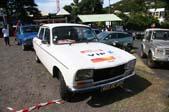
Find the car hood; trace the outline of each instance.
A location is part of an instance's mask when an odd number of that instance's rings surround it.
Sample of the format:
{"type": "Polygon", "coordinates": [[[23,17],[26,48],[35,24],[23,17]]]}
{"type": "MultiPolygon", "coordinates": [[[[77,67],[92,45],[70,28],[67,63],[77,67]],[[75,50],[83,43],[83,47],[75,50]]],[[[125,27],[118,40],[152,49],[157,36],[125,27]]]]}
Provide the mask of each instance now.
{"type": "Polygon", "coordinates": [[[96,69],[103,68],[112,67],[126,63],[130,61],[131,60],[135,59],[135,57],[127,52],[111,46],[101,43],[94,42],[92,43],[78,43],[74,44],[58,45],[53,45],[52,47],[52,51],[51,51],[54,56],[58,60],[68,68],[81,69],[96,69]]]}
{"type": "Polygon", "coordinates": [[[23,36],[24,41],[25,40],[29,39],[33,39],[37,34],[37,32],[33,32],[31,33],[24,33],[23,36]]]}
{"type": "Polygon", "coordinates": [[[152,42],[154,43],[153,44],[157,47],[164,47],[167,48],[165,47],[169,48],[169,40],[165,41],[167,40],[156,40],[152,42]]]}

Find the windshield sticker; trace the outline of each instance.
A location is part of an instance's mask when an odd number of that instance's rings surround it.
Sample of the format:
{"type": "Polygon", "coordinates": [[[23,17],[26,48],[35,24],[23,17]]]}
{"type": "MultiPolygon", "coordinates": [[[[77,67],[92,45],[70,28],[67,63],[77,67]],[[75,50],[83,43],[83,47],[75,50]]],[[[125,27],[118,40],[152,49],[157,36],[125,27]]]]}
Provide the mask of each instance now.
{"type": "Polygon", "coordinates": [[[90,60],[94,63],[97,63],[107,61],[111,61],[111,62],[115,60],[115,57],[111,56],[106,56],[108,57],[95,58],[90,60]]]}

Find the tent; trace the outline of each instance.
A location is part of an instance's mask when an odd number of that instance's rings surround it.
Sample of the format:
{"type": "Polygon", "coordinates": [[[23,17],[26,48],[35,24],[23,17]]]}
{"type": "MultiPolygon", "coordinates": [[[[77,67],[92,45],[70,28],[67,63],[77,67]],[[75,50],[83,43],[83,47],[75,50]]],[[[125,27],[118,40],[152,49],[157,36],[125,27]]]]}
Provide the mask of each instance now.
{"type": "Polygon", "coordinates": [[[108,22],[118,21],[122,21],[122,19],[121,19],[117,16],[113,14],[95,14],[91,15],[78,15],[79,19],[84,23],[91,22],[99,22],[103,21],[107,22],[110,21],[108,22]]]}

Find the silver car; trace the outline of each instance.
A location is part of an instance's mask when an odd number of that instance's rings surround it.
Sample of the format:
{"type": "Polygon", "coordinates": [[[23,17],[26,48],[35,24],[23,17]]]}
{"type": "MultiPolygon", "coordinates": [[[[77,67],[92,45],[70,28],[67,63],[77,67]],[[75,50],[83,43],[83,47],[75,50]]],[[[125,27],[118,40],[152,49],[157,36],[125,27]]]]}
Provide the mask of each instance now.
{"type": "Polygon", "coordinates": [[[169,29],[151,28],[153,29],[147,29],[145,32],[144,38],[142,42],[141,47],[140,54],[142,58],[147,57],[147,63],[149,67],[156,67],[157,64],[155,63],[160,62],[169,62],[169,29]]]}

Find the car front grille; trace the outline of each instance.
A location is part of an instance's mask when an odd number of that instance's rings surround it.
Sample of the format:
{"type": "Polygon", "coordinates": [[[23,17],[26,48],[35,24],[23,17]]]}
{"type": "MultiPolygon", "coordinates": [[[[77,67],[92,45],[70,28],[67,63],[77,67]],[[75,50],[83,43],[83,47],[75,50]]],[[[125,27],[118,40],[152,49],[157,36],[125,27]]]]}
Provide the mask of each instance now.
{"type": "Polygon", "coordinates": [[[120,75],[124,74],[125,70],[125,65],[121,65],[116,67],[103,69],[94,70],[94,77],[93,75],[94,82],[100,81],[112,78],[120,75]]]}

